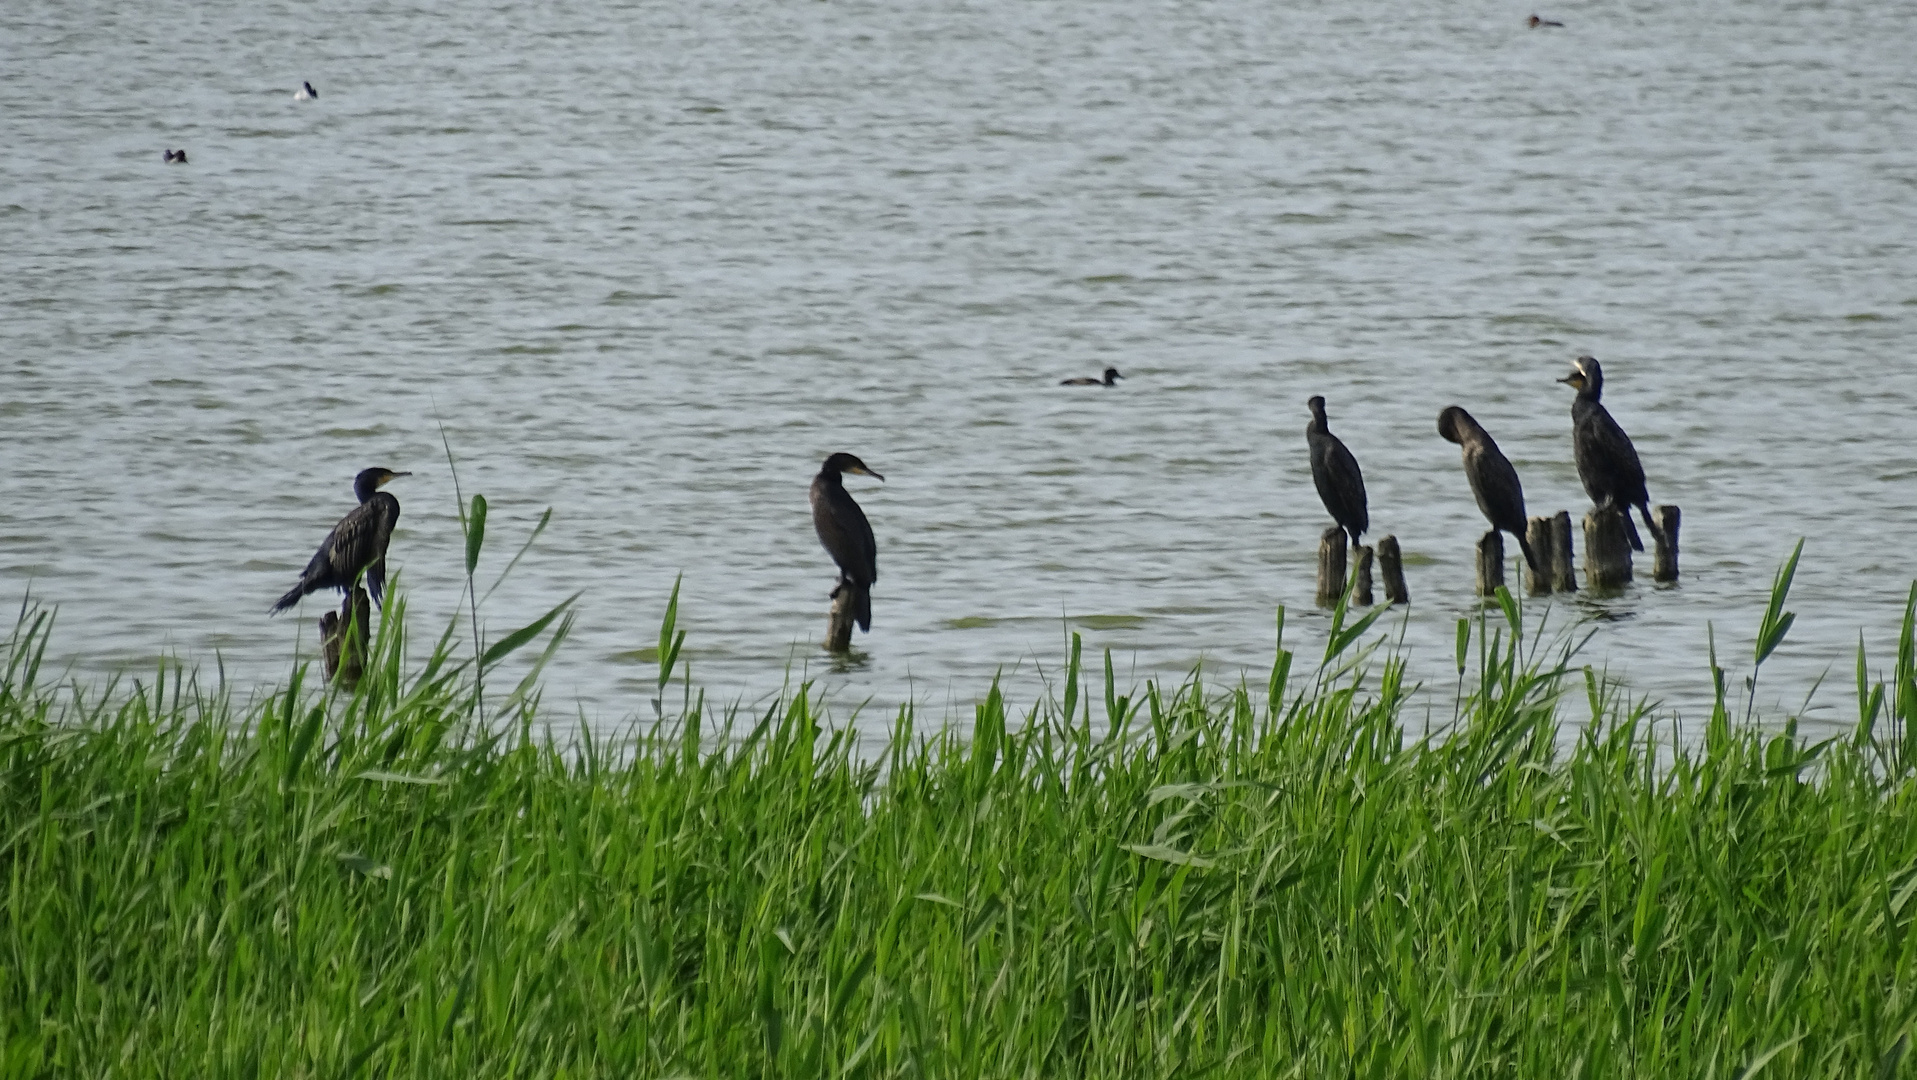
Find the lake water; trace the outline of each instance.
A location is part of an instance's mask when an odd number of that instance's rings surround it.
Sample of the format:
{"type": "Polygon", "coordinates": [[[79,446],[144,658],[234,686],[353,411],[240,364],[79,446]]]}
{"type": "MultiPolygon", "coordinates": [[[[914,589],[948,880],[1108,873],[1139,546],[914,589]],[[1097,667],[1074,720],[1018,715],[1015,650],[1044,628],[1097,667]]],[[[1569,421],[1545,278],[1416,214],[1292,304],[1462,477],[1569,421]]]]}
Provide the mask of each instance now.
{"type": "Polygon", "coordinates": [[[806,676],[877,719],[908,698],[961,718],[1001,668],[1022,700],[1061,659],[1068,624],[1113,654],[1125,680],[1178,676],[1202,659],[1217,680],[1263,679],[1278,604],[1307,650],[1323,641],[1324,615],[1309,611],[1321,511],[1301,435],[1316,392],[1367,472],[1374,535],[1397,534],[1409,557],[1413,677],[1448,682],[1454,619],[1472,610],[1472,547],[1484,527],[1435,414],[1459,402],[1486,424],[1522,473],[1532,513],[1585,508],[1570,456],[1568,360],[1587,351],[1605,362],[1608,405],[1639,446],[1653,498],[1685,510],[1681,587],[1558,601],[1552,625],[1595,619],[1587,657],[1694,721],[1707,702],[1706,624],[1737,677],[1776,565],[1806,536],[1793,633],[1763,683],[1791,709],[1828,665],[1825,719],[1843,721],[1859,632],[1886,663],[1912,576],[1917,481],[1917,5],[1853,2],[1568,3],[1541,11],[1564,29],[1527,30],[1528,5],[1465,2],[1434,14],[1375,3],[862,2],[438,5],[162,3],[0,8],[0,600],[58,604],[57,660],[88,674],[175,654],[247,684],[284,678],[325,604],[267,619],[369,464],[409,470],[393,558],[427,639],[458,602],[462,553],[441,424],[465,489],[492,500],[491,574],[548,505],[554,524],[483,613],[495,637],[581,589],[578,629],[548,677],[547,707],[607,724],[650,710],[650,645],[676,575],[694,676],[720,700],[754,702],[806,676]],[[876,528],[882,570],[862,663],[839,671],[817,649],[835,571],[811,534],[805,490],[821,458],[857,452],[888,481],[850,480],[876,528]],[[1110,365],[1128,377],[1112,390],[1056,385],[1110,365]]]}

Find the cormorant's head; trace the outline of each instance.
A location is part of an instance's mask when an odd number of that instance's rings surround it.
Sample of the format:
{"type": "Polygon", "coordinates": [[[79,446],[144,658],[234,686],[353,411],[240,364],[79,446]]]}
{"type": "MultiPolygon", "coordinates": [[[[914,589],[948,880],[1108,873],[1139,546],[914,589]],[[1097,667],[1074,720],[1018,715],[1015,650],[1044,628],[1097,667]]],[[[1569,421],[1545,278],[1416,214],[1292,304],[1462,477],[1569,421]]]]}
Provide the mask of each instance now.
{"type": "Polygon", "coordinates": [[[851,473],[861,475],[870,476],[883,481],[884,477],[868,468],[856,455],[840,452],[831,455],[823,463],[822,472],[830,474],[851,473]]]}
{"type": "Polygon", "coordinates": [[[1325,406],[1326,402],[1324,397],[1320,395],[1315,395],[1306,402],[1314,420],[1324,424],[1327,419],[1325,406]]]}
{"type": "Polygon", "coordinates": [[[364,502],[377,490],[396,477],[411,475],[410,472],[398,472],[380,467],[364,469],[355,477],[354,490],[360,502],[364,502]]]}
{"type": "Polygon", "coordinates": [[[1453,405],[1444,409],[1438,417],[1437,428],[1443,438],[1456,444],[1462,444],[1465,432],[1476,425],[1474,419],[1461,407],[1453,405]]]}
{"type": "Polygon", "coordinates": [[[1116,368],[1108,367],[1103,374],[1103,380],[1106,385],[1112,385],[1117,380],[1124,378],[1116,368]]]}
{"type": "Polygon", "coordinates": [[[1602,375],[1600,366],[1593,356],[1585,355],[1573,360],[1573,370],[1570,375],[1558,380],[1573,387],[1582,395],[1597,396],[1602,390],[1602,375]]]}

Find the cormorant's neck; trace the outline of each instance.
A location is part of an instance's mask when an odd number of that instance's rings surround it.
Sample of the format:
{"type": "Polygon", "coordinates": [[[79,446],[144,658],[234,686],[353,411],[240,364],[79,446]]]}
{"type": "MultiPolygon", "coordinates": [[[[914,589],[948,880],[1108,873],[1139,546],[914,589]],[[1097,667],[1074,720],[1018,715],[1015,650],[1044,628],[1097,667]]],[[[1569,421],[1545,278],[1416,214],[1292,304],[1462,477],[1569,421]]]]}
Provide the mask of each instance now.
{"type": "Polygon", "coordinates": [[[842,470],[828,467],[822,467],[818,475],[819,481],[831,486],[843,486],[843,475],[842,470]]]}
{"type": "Polygon", "coordinates": [[[369,480],[364,482],[356,481],[354,489],[358,502],[364,504],[377,492],[378,487],[376,482],[369,480]]]}

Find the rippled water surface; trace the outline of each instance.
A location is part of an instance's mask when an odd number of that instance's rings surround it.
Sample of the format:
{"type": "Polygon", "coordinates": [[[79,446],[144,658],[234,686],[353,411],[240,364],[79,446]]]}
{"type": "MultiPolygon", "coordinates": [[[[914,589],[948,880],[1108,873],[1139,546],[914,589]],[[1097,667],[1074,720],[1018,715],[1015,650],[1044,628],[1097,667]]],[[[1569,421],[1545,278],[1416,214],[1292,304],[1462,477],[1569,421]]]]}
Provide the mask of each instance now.
{"type": "Polygon", "coordinates": [[[1488,426],[1523,474],[1533,514],[1584,505],[1569,454],[1567,361],[1585,351],[1605,361],[1610,408],[1638,443],[1654,500],[1685,509],[1682,586],[1558,603],[1553,625],[1596,619],[1587,656],[1692,717],[1707,696],[1706,625],[1738,669],[1777,563],[1806,535],[1793,635],[1765,680],[1794,707],[1820,670],[1836,666],[1825,717],[1841,721],[1859,632],[1886,659],[1917,562],[1917,362],[1917,5],[1873,3],[1566,4],[1563,30],[1527,30],[1528,7],[1470,2],[1424,18],[1377,3],[877,2],[434,5],[178,4],[0,8],[0,493],[0,597],[58,603],[60,659],[85,673],[176,654],[250,683],[283,677],[322,605],[266,618],[371,463],[409,470],[393,557],[425,636],[459,600],[459,533],[441,423],[466,489],[493,500],[493,570],[548,505],[554,524],[485,612],[496,635],[583,588],[576,636],[553,666],[546,703],[608,724],[645,709],[657,622],[677,574],[694,675],[722,699],[752,701],[805,674],[882,714],[907,697],[961,715],[1001,668],[1028,699],[1074,626],[1128,678],[1180,675],[1201,658],[1222,679],[1269,664],[1273,609],[1289,604],[1297,641],[1322,641],[1323,615],[1308,613],[1321,510],[1307,475],[1304,399],[1321,392],[1368,477],[1374,533],[1400,536],[1409,560],[1413,675],[1443,682],[1482,524],[1435,414],[1456,401],[1488,426]],[[810,531],[805,487],[822,457],[844,448],[889,478],[849,481],[876,527],[882,571],[863,663],[837,671],[817,649],[834,572],[810,531]],[[1128,378],[1111,390],[1057,386],[1111,364],[1128,378]]]}

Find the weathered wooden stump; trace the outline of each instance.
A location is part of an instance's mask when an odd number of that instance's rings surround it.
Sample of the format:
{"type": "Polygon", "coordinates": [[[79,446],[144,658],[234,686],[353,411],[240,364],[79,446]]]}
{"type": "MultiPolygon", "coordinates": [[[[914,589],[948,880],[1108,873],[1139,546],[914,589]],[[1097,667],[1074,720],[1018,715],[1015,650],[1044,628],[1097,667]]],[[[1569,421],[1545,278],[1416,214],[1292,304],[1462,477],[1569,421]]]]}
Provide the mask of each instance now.
{"type": "Polygon", "coordinates": [[[1673,505],[1661,505],[1653,508],[1653,520],[1657,523],[1653,574],[1654,582],[1674,582],[1679,578],[1678,559],[1678,541],[1681,518],[1680,508],[1673,505]]]}
{"type": "Polygon", "coordinates": [[[838,653],[849,652],[852,633],[855,625],[854,601],[855,589],[842,585],[836,592],[829,615],[825,646],[827,650],[838,653]]]}
{"type": "Polygon", "coordinates": [[[1356,582],[1353,600],[1357,605],[1368,606],[1374,604],[1373,577],[1372,571],[1374,559],[1374,549],[1368,545],[1356,548],[1356,582]]]}
{"type": "Polygon", "coordinates": [[[1614,508],[1589,511],[1583,520],[1585,539],[1585,567],[1587,583],[1590,588],[1600,590],[1620,588],[1632,581],[1631,551],[1623,513],[1614,508]]]}
{"type": "Polygon", "coordinates": [[[1335,526],[1326,530],[1321,537],[1318,561],[1317,604],[1322,607],[1334,607],[1343,593],[1346,573],[1345,534],[1342,528],[1335,526]]]}
{"type": "Polygon", "coordinates": [[[1568,511],[1560,511],[1552,518],[1550,555],[1547,560],[1540,552],[1541,560],[1548,562],[1552,588],[1555,592],[1576,592],[1577,588],[1571,519],[1568,511]]]}
{"type": "Polygon", "coordinates": [[[1408,596],[1403,571],[1400,545],[1394,536],[1389,535],[1379,540],[1377,546],[1377,557],[1387,603],[1408,604],[1408,596]]]}
{"type": "Polygon", "coordinates": [[[1501,530],[1492,529],[1483,536],[1477,546],[1476,573],[1476,585],[1478,596],[1493,596],[1504,583],[1504,548],[1501,530]]]}
{"type": "Polygon", "coordinates": [[[333,681],[343,689],[352,691],[365,669],[370,627],[371,602],[364,588],[355,587],[343,601],[339,612],[326,612],[320,622],[323,668],[326,678],[333,681]]]}
{"type": "Polygon", "coordinates": [[[1552,558],[1554,545],[1553,518],[1545,516],[1528,518],[1525,538],[1538,562],[1538,567],[1525,566],[1524,578],[1527,594],[1534,596],[1543,596],[1552,592],[1552,558]]]}

